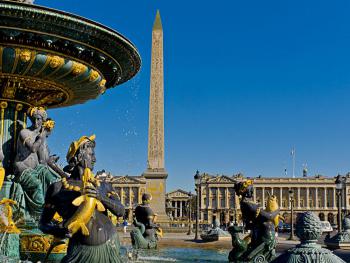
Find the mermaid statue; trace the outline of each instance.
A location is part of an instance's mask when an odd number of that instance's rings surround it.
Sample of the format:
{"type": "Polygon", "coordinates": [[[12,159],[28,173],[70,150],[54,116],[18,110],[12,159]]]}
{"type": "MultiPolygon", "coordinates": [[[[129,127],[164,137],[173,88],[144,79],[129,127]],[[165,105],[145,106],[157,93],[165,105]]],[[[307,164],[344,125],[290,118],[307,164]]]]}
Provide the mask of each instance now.
{"type": "Polygon", "coordinates": [[[120,256],[120,243],[116,228],[108,217],[107,211],[121,218],[124,214],[125,210],[111,184],[105,182],[101,182],[91,174],[96,160],[95,155],[95,136],[84,136],[72,143],[67,154],[67,160],[68,164],[61,172],[62,180],[54,183],[49,187],[46,194],[44,210],[40,222],[40,229],[45,233],[55,235],[56,241],[51,247],[61,243],[59,239],[69,238],[69,242],[66,256],[62,259],[61,263],[119,263],[123,262],[120,256]],[[57,212],[61,217],[63,221],[59,223],[53,219],[57,212]]]}
{"type": "Polygon", "coordinates": [[[241,197],[240,205],[242,213],[242,217],[246,230],[250,230],[250,235],[243,239],[239,238],[239,233],[243,230],[237,226],[231,226],[228,230],[232,237],[232,242],[233,248],[229,255],[229,262],[243,263],[258,262],[270,262],[275,256],[275,249],[276,245],[275,234],[275,230],[278,225],[279,219],[279,210],[276,197],[272,195],[268,197],[266,209],[263,209],[257,204],[252,201],[253,193],[253,180],[245,180],[247,181],[235,183],[235,190],[237,195],[241,197]]]}
{"type": "Polygon", "coordinates": [[[142,204],[138,205],[135,210],[134,220],[133,225],[134,223],[134,229],[130,232],[133,248],[138,249],[152,249],[157,247],[158,236],[162,236],[162,231],[160,227],[155,223],[157,215],[154,213],[150,206],[150,202],[152,198],[151,194],[146,193],[142,195],[142,204]]]}

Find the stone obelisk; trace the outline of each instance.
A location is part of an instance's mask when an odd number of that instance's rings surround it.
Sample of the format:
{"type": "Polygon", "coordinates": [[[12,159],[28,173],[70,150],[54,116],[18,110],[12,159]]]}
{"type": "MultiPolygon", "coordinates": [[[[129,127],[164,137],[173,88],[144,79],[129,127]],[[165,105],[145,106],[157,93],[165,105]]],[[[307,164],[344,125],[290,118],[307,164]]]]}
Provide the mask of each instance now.
{"type": "Polygon", "coordinates": [[[158,9],[155,19],[152,32],[151,72],[150,89],[149,114],[148,152],[147,170],[142,174],[146,179],[146,191],[152,195],[151,207],[158,216],[157,219],[159,222],[166,221],[168,218],[166,214],[165,207],[166,179],[168,175],[165,169],[164,162],[164,87],[163,64],[163,32],[160,14],[158,9]]]}

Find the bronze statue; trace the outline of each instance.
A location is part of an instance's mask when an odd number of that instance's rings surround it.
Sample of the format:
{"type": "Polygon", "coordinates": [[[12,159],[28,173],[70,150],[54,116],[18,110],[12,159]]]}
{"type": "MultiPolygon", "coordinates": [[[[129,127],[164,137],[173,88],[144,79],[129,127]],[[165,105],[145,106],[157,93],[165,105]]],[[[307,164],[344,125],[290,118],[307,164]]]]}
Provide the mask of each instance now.
{"type": "Polygon", "coordinates": [[[242,214],[242,218],[246,229],[251,231],[251,235],[244,239],[240,239],[237,233],[241,230],[236,226],[231,226],[228,230],[231,234],[233,248],[229,255],[229,261],[232,262],[243,263],[252,262],[270,262],[275,256],[275,248],[276,244],[275,235],[275,228],[277,227],[279,219],[279,210],[276,197],[274,196],[269,196],[267,201],[266,210],[260,208],[258,204],[254,203],[252,199],[253,195],[253,180],[247,180],[245,181],[236,183],[235,188],[236,194],[241,197],[240,205],[242,214]]]}
{"type": "Polygon", "coordinates": [[[162,231],[160,227],[155,223],[157,215],[153,211],[150,206],[150,202],[153,197],[149,194],[146,193],[142,195],[142,204],[138,205],[135,210],[134,223],[133,223],[135,228],[130,232],[133,247],[137,249],[140,248],[144,249],[148,248],[148,249],[157,247],[158,236],[162,236],[162,231]]]}
{"type": "Polygon", "coordinates": [[[115,263],[122,262],[119,253],[120,245],[117,230],[108,217],[107,210],[119,217],[124,216],[125,210],[117,195],[113,190],[112,185],[105,182],[101,182],[92,175],[91,171],[96,160],[94,151],[95,145],[95,136],[83,136],[79,140],[72,143],[69,149],[67,156],[68,165],[64,169],[65,173],[69,173],[69,178],[64,178],[60,181],[52,184],[47,191],[44,211],[40,221],[40,228],[44,233],[51,234],[58,238],[69,238],[69,243],[66,255],[61,262],[79,263],[80,262],[88,263],[92,262],[111,263],[115,263]],[[55,222],[53,218],[56,212],[62,217],[63,221],[60,223],[55,222]]]}
{"type": "Polygon", "coordinates": [[[17,152],[14,164],[15,178],[15,182],[20,184],[24,193],[26,209],[34,219],[38,219],[43,209],[44,197],[47,189],[50,184],[56,181],[61,177],[48,167],[48,163],[57,161],[59,159],[54,155],[49,157],[49,150],[47,144],[47,139],[54,127],[54,121],[47,119],[47,114],[44,108],[40,107],[34,107],[29,110],[29,117],[32,123],[31,127],[22,129],[19,134],[17,142],[17,152]]]}

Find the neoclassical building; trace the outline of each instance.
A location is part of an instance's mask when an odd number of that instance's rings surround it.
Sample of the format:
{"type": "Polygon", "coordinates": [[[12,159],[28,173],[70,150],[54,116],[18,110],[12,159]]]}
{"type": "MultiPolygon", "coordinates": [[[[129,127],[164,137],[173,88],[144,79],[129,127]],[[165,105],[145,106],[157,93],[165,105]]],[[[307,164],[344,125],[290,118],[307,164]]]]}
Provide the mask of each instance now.
{"type": "Polygon", "coordinates": [[[111,183],[113,187],[117,193],[122,203],[125,207],[126,211],[125,217],[130,221],[132,221],[133,211],[136,207],[142,200],[142,194],[146,192],[146,179],[142,176],[113,176],[109,173],[102,172],[98,172],[97,175],[100,180],[104,180],[111,183]]]}
{"type": "MultiPolygon", "coordinates": [[[[335,178],[331,177],[317,176],[313,177],[300,177],[296,178],[276,177],[265,177],[251,178],[254,182],[254,200],[260,203],[263,208],[265,206],[268,195],[275,195],[279,203],[281,213],[288,221],[290,217],[290,197],[293,196],[294,202],[294,216],[302,212],[309,211],[313,211],[319,216],[321,220],[327,220],[335,224],[338,211],[335,183],[335,178]],[[293,194],[288,193],[291,189],[293,194]]],[[[241,221],[241,215],[239,207],[239,200],[234,191],[234,183],[245,179],[241,174],[233,176],[217,175],[215,176],[204,173],[201,178],[200,193],[200,220],[204,223],[210,223],[217,218],[223,223],[234,221],[236,216],[237,221],[241,221]]],[[[350,208],[350,174],[347,174],[345,188],[342,193],[343,212],[346,213],[350,208]]]]}
{"type": "Polygon", "coordinates": [[[166,194],[166,211],[168,216],[171,221],[187,221],[189,216],[190,208],[189,206],[191,201],[193,197],[190,193],[180,189],[177,189],[166,194]]]}

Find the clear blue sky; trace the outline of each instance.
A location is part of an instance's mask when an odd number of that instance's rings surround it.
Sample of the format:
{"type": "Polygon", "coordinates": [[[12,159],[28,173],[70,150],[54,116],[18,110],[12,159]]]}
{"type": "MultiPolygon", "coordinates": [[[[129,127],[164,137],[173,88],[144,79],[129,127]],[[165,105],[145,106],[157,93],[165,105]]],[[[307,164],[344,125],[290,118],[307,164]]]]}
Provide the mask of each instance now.
{"type": "Polygon", "coordinates": [[[122,33],[136,45],[143,60],[142,69],[136,77],[127,83],[108,91],[97,100],[64,109],[51,110],[49,114],[58,122],[50,140],[51,150],[60,155],[63,161],[70,142],[84,134],[96,133],[97,137],[97,161],[96,170],[104,169],[118,175],[139,175],[145,170],[147,157],[148,107],[150,70],[151,30],[156,11],[160,9],[164,29],[165,83],[165,120],[166,168],[169,174],[167,190],[181,189],[192,190],[194,172],[198,169],[202,172],[232,174],[242,172],[247,176],[284,176],[285,166],[291,176],[292,165],[290,151],[293,146],[296,150],[296,173],[300,177],[303,163],[307,163],[310,174],[321,174],[329,176],[350,171],[350,103],[350,1],[307,1],[303,0],[283,1],[228,1],[160,1],[150,0],[106,1],[39,0],[35,3],[74,13],[102,23],[122,33]]]}

